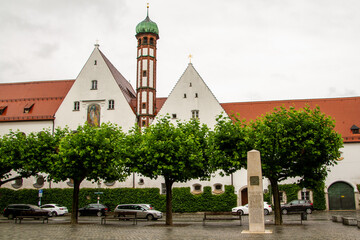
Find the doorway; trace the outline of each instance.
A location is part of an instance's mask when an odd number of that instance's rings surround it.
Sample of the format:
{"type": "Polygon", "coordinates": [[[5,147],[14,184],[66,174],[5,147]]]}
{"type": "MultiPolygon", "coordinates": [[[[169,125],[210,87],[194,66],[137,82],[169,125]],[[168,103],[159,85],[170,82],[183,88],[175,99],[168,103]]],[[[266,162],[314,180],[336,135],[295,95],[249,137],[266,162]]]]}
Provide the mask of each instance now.
{"type": "Polygon", "coordinates": [[[328,190],[329,206],[329,210],[355,210],[355,203],[354,190],[352,186],[344,182],[336,182],[330,186],[328,190]]]}
{"type": "Polygon", "coordinates": [[[248,204],[248,188],[243,188],[245,189],[241,190],[241,205],[245,205],[248,204]]]}

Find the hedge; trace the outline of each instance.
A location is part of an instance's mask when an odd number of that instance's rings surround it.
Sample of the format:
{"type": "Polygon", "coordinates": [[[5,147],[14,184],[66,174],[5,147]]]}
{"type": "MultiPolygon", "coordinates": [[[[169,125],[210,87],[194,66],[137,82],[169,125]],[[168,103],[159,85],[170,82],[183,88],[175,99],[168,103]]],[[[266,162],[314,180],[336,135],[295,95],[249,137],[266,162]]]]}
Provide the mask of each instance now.
{"type": "MultiPolygon", "coordinates": [[[[159,188],[144,188],[140,189],[126,188],[115,188],[111,189],[95,188],[81,188],[79,195],[79,208],[88,204],[97,202],[97,196],[100,196],[100,202],[106,205],[113,211],[118,204],[135,203],[145,203],[152,204],[154,208],[165,213],[166,205],[166,196],[161,194],[159,188]],[[94,192],[101,192],[104,194],[96,195],[94,192]]],[[[225,186],[225,193],[214,196],[211,192],[211,187],[204,187],[204,193],[197,195],[193,195],[190,191],[190,187],[178,188],[173,188],[173,212],[188,212],[211,211],[231,211],[231,208],[235,207],[237,203],[237,197],[234,193],[234,186],[225,186]]],[[[15,203],[25,203],[37,205],[39,200],[38,195],[38,190],[34,189],[27,189],[15,190],[4,188],[0,188],[0,209],[4,209],[8,204],[15,203]]],[[[72,193],[73,189],[69,188],[63,189],[56,188],[52,189],[43,189],[43,196],[41,199],[42,204],[49,203],[56,203],[67,207],[71,212],[72,206],[72,193]]]]}

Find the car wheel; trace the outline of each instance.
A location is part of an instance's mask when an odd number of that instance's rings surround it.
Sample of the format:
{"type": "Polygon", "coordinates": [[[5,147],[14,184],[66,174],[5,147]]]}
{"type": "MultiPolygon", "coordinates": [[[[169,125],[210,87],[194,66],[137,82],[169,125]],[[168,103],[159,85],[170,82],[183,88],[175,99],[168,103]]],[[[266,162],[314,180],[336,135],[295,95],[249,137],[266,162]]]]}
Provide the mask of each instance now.
{"type": "Polygon", "coordinates": [[[154,216],[150,214],[148,215],[146,216],[148,217],[146,217],[148,221],[150,221],[154,219],[154,216]]]}
{"type": "Polygon", "coordinates": [[[244,215],[244,212],[241,210],[239,210],[237,211],[238,215],[244,215]]]}
{"type": "Polygon", "coordinates": [[[264,210],[264,215],[269,215],[269,210],[265,209],[264,210]]]}
{"type": "Polygon", "coordinates": [[[100,217],[103,215],[101,211],[99,211],[98,213],[97,211],[97,216],[100,217]]]}
{"type": "Polygon", "coordinates": [[[287,209],[283,209],[282,212],[283,215],[285,215],[289,212],[288,211],[287,209]]]}
{"type": "Polygon", "coordinates": [[[307,211],[306,212],[307,214],[311,214],[312,212],[313,211],[309,208],[305,210],[307,211]]]}
{"type": "Polygon", "coordinates": [[[11,213],[8,215],[8,219],[13,219],[14,217],[15,216],[11,213]]]}
{"type": "Polygon", "coordinates": [[[57,216],[57,212],[54,211],[51,213],[52,217],[56,217],[57,216]]]}

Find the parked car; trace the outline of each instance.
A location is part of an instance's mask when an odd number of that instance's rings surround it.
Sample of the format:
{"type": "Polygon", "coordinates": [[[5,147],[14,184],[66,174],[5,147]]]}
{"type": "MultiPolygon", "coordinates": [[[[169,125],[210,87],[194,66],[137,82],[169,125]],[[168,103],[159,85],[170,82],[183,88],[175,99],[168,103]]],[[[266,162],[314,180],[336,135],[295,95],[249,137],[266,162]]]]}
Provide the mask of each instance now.
{"type": "Polygon", "coordinates": [[[35,205],[27,204],[9,204],[4,210],[3,215],[4,217],[8,217],[8,219],[12,219],[17,216],[51,216],[51,212],[47,210],[41,208],[35,205]]]}
{"type": "MultiPolygon", "coordinates": [[[[249,211],[248,204],[247,204],[243,206],[237,206],[239,207],[232,208],[232,212],[241,215],[249,214],[249,211]]],[[[272,211],[272,209],[271,205],[266,202],[264,202],[264,213],[265,215],[269,215],[272,211]]]]}
{"type": "Polygon", "coordinates": [[[109,212],[109,208],[106,206],[102,204],[88,204],[88,205],[78,210],[79,216],[104,216],[105,214],[105,213],[109,212]]]}
{"type": "Polygon", "coordinates": [[[42,205],[40,208],[50,211],[52,216],[54,216],[63,215],[68,213],[68,211],[67,207],[56,204],[44,204],[46,205],[42,205]]]}
{"type": "Polygon", "coordinates": [[[116,207],[114,211],[115,213],[128,212],[136,212],[137,214],[137,218],[141,218],[149,220],[156,220],[162,218],[162,212],[152,209],[151,209],[147,206],[150,204],[121,204],[116,207]]]}
{"type": "Polygon", "coordinates": [[[313,203],[312,203],[308,200],[294,200],[290,202],[281,206],[281,208],[282,214],[286,215],[289,212],[299,212],[303,211],[307,213],[307,214],[311,214],[313,210],[313,203]]]}

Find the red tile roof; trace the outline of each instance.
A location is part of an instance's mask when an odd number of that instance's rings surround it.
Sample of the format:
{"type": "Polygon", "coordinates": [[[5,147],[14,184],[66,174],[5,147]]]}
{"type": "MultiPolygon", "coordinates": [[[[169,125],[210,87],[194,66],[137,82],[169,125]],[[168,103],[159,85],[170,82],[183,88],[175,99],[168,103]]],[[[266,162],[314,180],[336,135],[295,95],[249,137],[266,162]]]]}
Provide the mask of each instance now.
{"type": "Polygon", "coordinates": [[[64,80],[60,81],[42,81],[34,82],[14,83],[0,84],[0,105],[2,108],[6,106],[6,108],[0,116],[0,122],[15,121],[40,120],[49,120],[54,119],[55,113],[73,84],[75,80],[64,80]],[[27,108],[29,112],[24,111],[27,108]]]}
{"type": "Polygon", "coordinates": [[[270,112],[276,107],[283,106],[287,108],[291,106],[295,107],[297,109],[302,108],[308,105],[312,108],[319,106],[321,111],[327,115],[333,117],[336,125],[335,130],[341,134],[345,142],[360,142],[360,134],[353,134],[350,128],[354,125],[360,127],[360,97],[351,97],[347,98],[338,98],[316,99],[293,100],[273,101],[249,102],[227,103],[223,103],[221,104],[227,114],[230,116],[239,112],[241,119],[252,120],[268,112],[270,112]]]}

